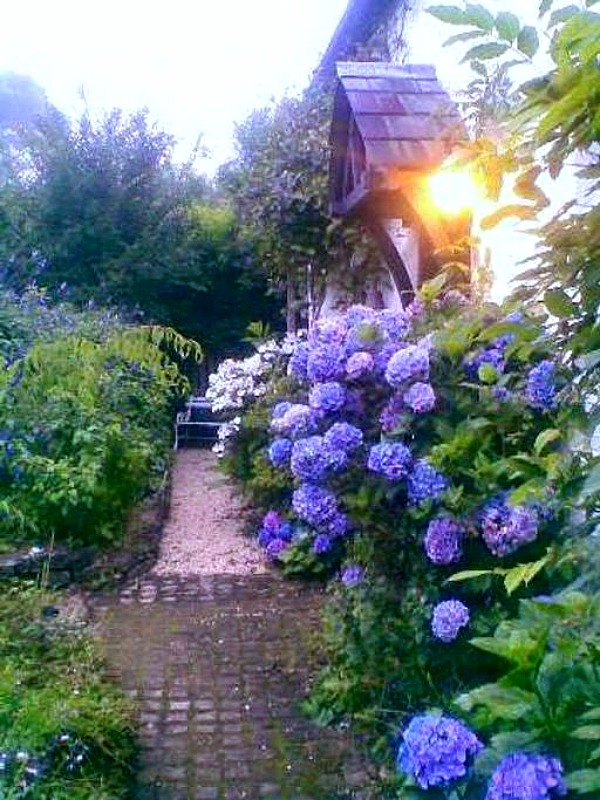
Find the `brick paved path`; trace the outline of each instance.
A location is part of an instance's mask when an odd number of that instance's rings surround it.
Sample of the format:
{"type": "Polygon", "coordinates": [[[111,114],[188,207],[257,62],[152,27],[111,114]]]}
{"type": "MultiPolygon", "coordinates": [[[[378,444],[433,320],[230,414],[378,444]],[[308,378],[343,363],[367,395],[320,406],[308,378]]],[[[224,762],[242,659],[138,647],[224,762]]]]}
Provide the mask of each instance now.
{"type": "Polygon", "coordinates": [[[306,691],[314,661],[318,612],[322,597],[318,589],[283,581],[275,574],[165,575],[158,571],[115,594],[95,597],[95,613],[102,619],[108,662],[115,676],[136,701],[139,713],[142,762],[138,800],[232,800],[236,799],[325,800],[366,797],[358,787],[364,777],[346,734],[315,728],[297,708],[306,691]]]}

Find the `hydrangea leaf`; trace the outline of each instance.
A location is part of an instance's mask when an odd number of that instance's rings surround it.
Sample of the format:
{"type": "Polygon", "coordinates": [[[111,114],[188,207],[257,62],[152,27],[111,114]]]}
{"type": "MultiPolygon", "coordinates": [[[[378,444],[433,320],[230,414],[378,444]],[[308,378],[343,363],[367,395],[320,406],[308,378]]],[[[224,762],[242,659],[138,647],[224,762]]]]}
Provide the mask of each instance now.
{"type": "Polygon", "coordinates": [[[566,775],[566,782],[569,789],[575,793],[586,794],[600,790],[600,768],[596,769],[587,769],[577,770],[566,775]]]}
{"type": "Polygon", "coordinates": [[[504,583],[506,591],[510,595],[523,584],[528,585],[551,560],[552,555],[549,550],[546,555],[534,562],[524,564],[520,564],[508,570],[504,579],[504,583]]]}

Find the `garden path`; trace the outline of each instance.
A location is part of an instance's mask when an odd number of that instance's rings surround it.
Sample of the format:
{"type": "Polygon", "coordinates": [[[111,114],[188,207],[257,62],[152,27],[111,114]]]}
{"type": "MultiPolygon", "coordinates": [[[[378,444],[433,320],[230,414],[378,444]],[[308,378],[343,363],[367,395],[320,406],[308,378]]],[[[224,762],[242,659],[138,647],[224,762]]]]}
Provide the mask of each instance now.
{"type": "Polygon", "coordinates": [[[319,730],[301,715],[298,707],[307,690],[316,655],[312,633],[317,629],[322,593],[316,588],[284,581],[263,565],[253,544],[242,536],[243,510],[228,481],[219,474],[213,454],[200,450],[184,450],[177,453],[171,507],[159,560],[152,572],[116,593],[96,596],[94,610],[102,621],[110,670],[137,703],[142,751],[138,800],[221,800],[275,798],[279,800],[326,800],[367,797],[359,788],[365,777],[346,732],[319,730]]]}

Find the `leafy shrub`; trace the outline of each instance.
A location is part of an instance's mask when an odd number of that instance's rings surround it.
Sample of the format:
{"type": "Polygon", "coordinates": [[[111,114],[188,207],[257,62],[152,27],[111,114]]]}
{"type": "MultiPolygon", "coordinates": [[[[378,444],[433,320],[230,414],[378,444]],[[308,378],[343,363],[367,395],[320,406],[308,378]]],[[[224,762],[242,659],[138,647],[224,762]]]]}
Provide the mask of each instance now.
{"type": "MultiPolygon", "coordinates": [[[[398,315],[357,307],[317,323],[307,342],[298,344],[287,369],[296,382],[280,386],[275,399],[267,395],[242,422],[239,445],[245,452],[254,447],[250,468],[239,476],[264,488],[269,485],[267,460],[276,461],[275,474],[288,476],[288,493],[279,493],[258,534],[268,556],[297,571],[304,553],[323,562],[322,572],[344,565],[342,579],[331,587],[334,599],[326,611],[325,640],[329,660],[307,706],[323,723],[347,719],[370,734],[378,752],[387,753],[404,719],[429,707],[448,707],[454,695],[503,678],[503,665],[486,650],[475,658],[469,637],[489,638],[497,626],[517,613],[520,596],[551,591],[570,582],[582,558],[574,535],[573,509],[586,471],[595,461],[587,448],[574,445],[585,420],[570,370],[554,356],[540,319],[490,306],[474,308],[453,295],[440,299],[441,280],[424,288],[423,299],[398,315]],[[279,443],[275,448],[266,439],[266,424],[279,443]],[[263,408],[270,403],[273,409],[269,421],[263,408]]],[[[594,524],[582,505],[578,511],[582,543],[594,524]]]]}
{"type": "MultiPolygon", "coordinates": [[[[39,336],[35,325],[28,329],[31,341],[23,340],[20,346],[28,349],[7,368],[0,379],[0,421],[1,439],[0,462],[0,541],[13,546],[21,540],[47,541],[54,538],[76,544],[107,544],[120,536],[125,516],[133,504],[161,478],[166,465],[174,397],[186,386],[175,364],[166,354],[164,342],[181,348],[192,347],[173,332],[117,325],[87,326],[87,320],[73,315],[60,319],[51,338],[39,336]]],[[[39,313],[42,319],[55,312],[48,310],[39,313]]]]}
{"type": "Polygon", "coordinates": [[[0,763],[0,795],[8,800],[26,797],[37,800],[112,800],[128,797],[136,756],[131,707],[117,689],[105,682],[96,647],[80,621],[62,622],[62,613],[55,617],[57,597],[37,589],[13,586],[3,593],[0,603],[0,763]]]}

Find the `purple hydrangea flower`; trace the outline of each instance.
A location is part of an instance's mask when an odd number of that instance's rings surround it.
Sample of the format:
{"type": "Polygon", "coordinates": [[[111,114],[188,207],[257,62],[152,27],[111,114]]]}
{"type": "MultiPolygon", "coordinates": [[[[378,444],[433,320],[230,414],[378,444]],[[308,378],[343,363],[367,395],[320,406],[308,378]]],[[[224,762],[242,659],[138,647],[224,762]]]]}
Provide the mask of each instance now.
{"type": "Polygon", "coordinates": [[[437,500],[448,488],[448,482],[446,478],[432,466],[422,459],[415,462],[413,470],[408,474],[408,498],[411,505],[419,505],[429,500],[437,500]]]}
{"type": "Polygon", "coordinates": [[[320,555],[325,553],[331,550],[332,546],[332,541],[330,536],[322,533],[317,535],[312,545],[312,550],[316,555],[320,555]]]}
{"type": "Polygon", "coordinates": [[[338,380],[344,377],[345,373],[345,353],[342,347],[335,344],[329,345],[318,345],[311,349],[309,354],[307,366],[307,376],[310,381],[321,383],[338,380]]]}
{"type": "Polygon", "coordinates": [[[357,379],[365,375],[372,373],[375,368],[375,360],[372,354],[365,351],[358,351],[350,356],[346,363],[346,374],[349,379],[357,379]]]}
{"type": "Polygon", "coordinates": [[[277,537],[288,543],[292,541],[294,537],[294,529],[292,525],[289,521],[285,520],[281,524],[277,533],[277,537]]]}
{"type": "Polygon", "coordinates": [[[548,410],[553,408],[556,403],[556,396],[555,373],[556,365],[551,360],[545,360],[530,370],[527,376],[527,380],[525,392],[528,403],[534,408],[541,410],[548,410]]]}
{"type": "Polygon", "coordinates": [[[309,396],[309,404],[312,409],[324,414],[334,412],[340,410],[343,406],[346,400],[346,391],[342,385],[337,382],[329,382],[317,384],[311,389],[309,396]]]}
{"type": "Polygon", "coordinates": [[[316,322],[310,334],[310,341],[311,345],[341,345],[345,338],[347,331],[347,320],[341,315],[323,317],[316,322]]]}
{"type": "Polygon", "coordinates": [[[548,800],[567,794],[567,789],[562,777],[563,768],[559,759],[536,754],[530,754],[522,752],[515,752],[505,757],[499,764],[492,775],[485,800],[548,800]]]}
{"type": "Polygon", "coordinates": [[[496,400],[500,402],[505,402],[509,401],[512,397],[512,393],[505,387],[499,386],[492,386],[492,397],[496,400]]]}
{"type": "Polygon", "coordinates": [[[277,560],[281,555],[289,546],[290,543],[278,537],[271,540],[265,547],[265,553],[268,560],[273,561],[277,560]]]}
{"type": "Polygon", "coordinates": [[[288,543],[292,540],[294,531],[292,525],[286,520],[282,519],[278,512],[271,510],[264,516],[258,535],[258,542],[262,547],[267,548],[272,541],[279,539],[288,543]]]}
{"type": "Polygon", "coordinates": [[[498,373],[502,373],[505,367],[504,352],[504,348],[492,347],[480,351],[479,353],[467,357],[464,362],[465,371],[470,378],[474,380],[478,379],[479,375],[479,368],[484,365],[492,366],[498,373]]]}
{"type": "Polygon", "coordinates": [[[403,740],[398,750],[397,763],[398,770],[413,777],[422,789],[447,786],[451,781],[462,778],[466,773],[471,760],[483,749],[483,745],[472,731],[461,722],[450,717],[431,715],[415,716],[401,736],[403,740]]]}
{"type": "Polygon", "coordinates": [[[359,304],[356,304],[349,307],[345,315],[347,325],[351,328],[366,322],[371,322],[376,318],[377,312],[371,307],[359,304]]]}
{"type": "Polygon", "coordinates": [[[282,518],[278,512],[274,510],[269,510],[271,511],[267,512],[262,521],[262,528],[267,531],[274,533],[278,531],[280,526],[282,522],[282,518]]]}
{"type": "Polygon", "coordinates": [[[425,550],[429,559],[435,564],[446,565],[460,560],[462,553],[463,527],[455,520],[449,517],[437,517],[429,523],[424,542],[425,550]]]}
{"type": "Polygon", "coordinates": [[[352,564],[347,566],[342,570],[341,577],[342,584],[348,588],[354,588],[362,583],[364,579],[364,570],[360,565],[352,564]]]}
{"type": "Polygon", "coordinates": [[[310,435],[316,431],[317,427],[317,419],[315,413],[309,406],[302,404],[292,404],[288,410],[281,416],[273,420],[271,427],[275,432],[286,435],[294,439],[310,435]]]}
{"type": "Polygon", "coordinates": [[[319,436],[313,436],[294,442],[291,456],[291,471],[296,478],[313,483],[319,483],[329,474],[342,468],[346,465],[347,457],[343,451],[332,450],[325,445],[323,437],[319,436]]]}
{"type": "Polygon", "coordinates": [[[310,349],[306,342],[299,342],[296,346],[288,362],[288,374],[300,381],[307,381],[307,375],[308,361],[310,349]]]}
{"type": "Polygon", "coordinates": [[[403,397],[404,403],[411,408],[412,411],[417,414],[429,412],[434,408],[436,401],[436,396],[432,386],[428,383],[421,382],[413,383],[403,397]]]}
{"type": "Polygon", "coordinates": [[[424,314],[426,309],[425,304],[418,298],[413,299],[404,310],[406,315],[409,320],[413,320],[421,318],[424,314]]]}
{"type": "Polygon", "coordinates": [[[349,330],[346,339],[346,350],[349,355],[355,354],[362,351],[373,352],[379,349],[385,340],[386,336],[384,331],[377,323],[376,319],[374,319],[364,321],[356,325],[349,330]]]}
{"type": "Polygon", "coordinates": [[[264,528],[261,528],[258,533],[257,539],[258,543],[261,547],[266,548],[274,539],[279,538],[276,533],[268,530],[264,528]]]}
{"type": "Polygon", "coordinates": [[[405,477],[412,460],[412,456],[410,451],[405,445],[398,443],[385,442],[372,446],[369,455],[367,466],[369,470],[382,475],[391,481],[396,481],[405,477]]]}
{"type": "Polygon", "coordinates": [[[334,516],[327,524],[327,531],[332,538],[339,538],[345,535],[348,530],[348,520],[346,515],[338,511],[334,516]]]}
{"type": "Polygon", "coordinates": [[[333,493],[319,486],[309,483],[304,483],[293,492],[292,507],[299,518],[317,528],[326,526],[338,513],[337,501],[333,493]]]}
{"type": "Polygon", "coordinates": [[[398,341],[403,341],[410,330],[410,323],[409,319],[404,311],[400,312],[395,312],[389,309],[382,309],[377,314],[377,320],[380,326],[391,340],[398,341]]]}
{"type": "Polygon", "coordinates": [[[288,401],[277,402],[272,411],[272,420],[277,420],[281,418],[289,411],[292,406],[292,403],[288,401]]]}
{"type": "Polygon", "coordinates": [[[461,601],[452,599],[438,603],[434,609],[432,620],[432,631],[435,637],[446,643],[452,642],[457,636],[461,628],[467,626],[470,618],[468,608],[461,601]]]}
{"type": "Polygon", "coordinates": [[[389,433],[394,431],[399,424],[404,408],[404,404],[402,396],[398,394],[392,395],[383,409],[379,418],[380,423],[384,432],[389,433]]]}
{"type": "Polygon", "coordinates": [[[399,352],[397,343],[388,342],[383,345],[375,355],[375,368],[378,375],[385,375],[389,362],[394,355],[399,352]]]}
{"type": "Polygon", "coordinates": [[[278,437],[272,442],[268,450],[268,456],[272,465],[277,468],[283,467],[289,464],[293,444],[290,439],[278,437]]]}
{"type": "Polygon", "coordinates": [[[482,513],[482,532],[484,541],[489,550],[495,555],[501,557],[512,554],[523,545],[530,543],[537,538],[539,522],[538,516],[534,509],[524,506],[517,506],[511,507],[505,504],[503,500],[493,500],[485,507],[482,513]]]}
{"type": "Polygon", "coordinates": [[[361,447],[363,440],[363,435],[360,429],[346,422],[336,422],[326,432],[323,437],[326,446],[333,450],[340,450],[346,453],[350,453],[361,447]]]}
{"type": "Polygon", "coordinates": [[[397,388],[407,381],[413,379],[427,379],[429,376],[429,356],[427,351],[422,347],[415,345],[410,345],[394,353],[389,360],[385,374],[386,381],[394,388],[397,388]]]}

